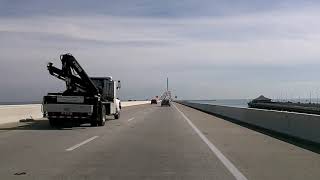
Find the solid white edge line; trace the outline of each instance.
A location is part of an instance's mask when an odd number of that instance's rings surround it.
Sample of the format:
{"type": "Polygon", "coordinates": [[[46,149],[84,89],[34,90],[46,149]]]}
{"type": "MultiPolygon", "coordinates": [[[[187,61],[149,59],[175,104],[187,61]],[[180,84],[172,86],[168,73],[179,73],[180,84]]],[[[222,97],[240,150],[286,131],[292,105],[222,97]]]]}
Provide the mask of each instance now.
{"type": "Polygon", "coordinates": [[[99,137],[100,136],[94,136],[82,142],[71,147],[65,150],[67,151],[71,151],[89,142],[99,137]]]}
{"type": "Polygon", "coordinates": [[[247,178],[229,161],[215,145],[211,143],[199,129],[192,123],[190,119],[173,104],[173,105],[175,108],[184,118],[193,129],[208,146],[210,149],[218,158],[230,172],[237,180],[247,180],[247,178]]]}
{"type": "Polygon", "coordinates": [[[135,119],[134,117],[129,119],[128,118],[128,122],[129,122],[135,119]]]}

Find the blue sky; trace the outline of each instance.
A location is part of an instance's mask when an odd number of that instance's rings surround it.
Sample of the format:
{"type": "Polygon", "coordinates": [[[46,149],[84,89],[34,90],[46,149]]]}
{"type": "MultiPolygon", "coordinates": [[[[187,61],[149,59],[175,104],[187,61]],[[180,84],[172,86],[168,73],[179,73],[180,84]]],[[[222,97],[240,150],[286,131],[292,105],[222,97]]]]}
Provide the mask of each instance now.
{"type": "Polygon", "coordinates": [[[77,58],[90,75],[105,76],[111,75],[116,79],[122,80],[123,87],[121,91],[122,98],[148,98],[160,94],[165,87],[165,78],[170,77],[170,85],[174,93],[182,98],[193,99],[256,98],[260,93],[275,99],[286,94],[291,98],[298,97],[308,97],[311,91],[314,97],[320,92],[320,73],[317,68],[320,64],[320,22],[318,21],[320,5],[317,1],[219,1],[209,0],[153,1],[149,0],[87,1],[79,0],[67,1],[31,0],[27,1],[17,0],[0,0],[0,101],[22,101],[39,100],[46,93],[63,89],[64,84],[48,75],[45,64],[51,60],[60,67],[59,54],[70,52],[77,58]]]}

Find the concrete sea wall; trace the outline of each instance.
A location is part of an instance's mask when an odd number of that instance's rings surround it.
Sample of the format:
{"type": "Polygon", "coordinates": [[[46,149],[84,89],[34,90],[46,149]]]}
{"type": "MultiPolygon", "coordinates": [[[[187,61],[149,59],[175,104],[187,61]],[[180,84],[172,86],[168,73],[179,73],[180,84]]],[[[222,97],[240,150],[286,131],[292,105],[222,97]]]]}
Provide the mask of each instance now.
{"type": "MultiPolygon", "coordinates": [[[[41,104],[28,104],[24,105],[0,105],[0,124],[8,123],[13,122],[17,122],[20,120],[30,118],[36,119],[42,117],[41,106],[41,104]]],[[[132,106],[136,105],[147,104],[151,102],[149,101],[125,101],[121,103],[122,107],[132,106]]]]}
{"type": "Polygon", "coordinates": [[[320,143],[320,115],[305,114],[303,113],[286,112],[270,110],[265,110],[250,108],[243,108],[214,105],[194,103],[183,101],[179,101],[178,103],[200,110],[209,113],[229,118],[233,120],[252,125],[269,130],[284,134],[301,139],[312,142],[316,143],[320,143]]]}

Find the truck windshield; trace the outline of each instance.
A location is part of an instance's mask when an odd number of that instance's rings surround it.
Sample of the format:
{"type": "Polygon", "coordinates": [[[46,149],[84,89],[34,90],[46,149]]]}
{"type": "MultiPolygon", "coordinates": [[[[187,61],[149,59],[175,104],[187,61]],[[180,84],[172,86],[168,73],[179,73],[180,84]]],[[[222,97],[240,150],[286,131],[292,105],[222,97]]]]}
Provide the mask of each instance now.
{"type": "Polygon", "coordinates": [[[103,84],[103,80],[101,79],[91,79],[97,88],[101,91],[102,90],[104,85],[103,84]]]}

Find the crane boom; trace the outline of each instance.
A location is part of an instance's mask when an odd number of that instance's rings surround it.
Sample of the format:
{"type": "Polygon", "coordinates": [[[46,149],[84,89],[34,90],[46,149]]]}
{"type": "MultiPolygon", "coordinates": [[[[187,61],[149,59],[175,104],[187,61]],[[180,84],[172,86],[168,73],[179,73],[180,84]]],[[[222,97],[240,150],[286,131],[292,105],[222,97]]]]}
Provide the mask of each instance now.
{"type": "Polygon", "coordinates": [[[67,94],[71,92],[80,92],[88,94],[97,95],[99,95],[99,91],[98,89],[87,74],[74,57],[70,54],[64,54],[60,56],[60,59],[62,63],[62,69],[57,68],[53,66],[53,63],[48,63],[47,67],[50,74],[53,76],[66,82],[66,88],[67,90],[63,93],[67,94]]]}

